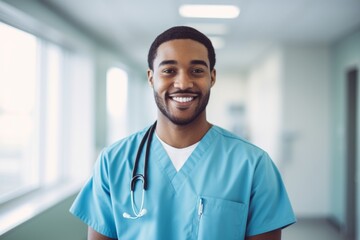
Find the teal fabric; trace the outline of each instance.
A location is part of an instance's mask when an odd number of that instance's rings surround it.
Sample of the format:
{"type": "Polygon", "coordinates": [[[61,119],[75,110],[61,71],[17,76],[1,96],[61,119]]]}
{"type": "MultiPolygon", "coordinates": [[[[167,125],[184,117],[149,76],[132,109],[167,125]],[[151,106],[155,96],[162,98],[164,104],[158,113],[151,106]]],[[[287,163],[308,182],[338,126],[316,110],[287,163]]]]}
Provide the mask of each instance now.
{"type": "MultiPolygon", "coordinates": [[[[295,217],[279,172],[267,153],[257,147],[217,126],[213,126],[205,135],[178,173],[156,136],[152,139],[148,170],[148,189],[145,193],[145,201],[144,206],[147,210],[147,214],[136,220],[126,219],[122,216],[125,211],[133,216],[130,194],[130,183],[134,161],[139,144],[144,134],[145,130],[130,136],[104,149],[99,156],[95,166],[93,175],[79,194],[70,211],[98,232],[109,237],[123,240],[130,239],[172,239],[176,240],[193,239],[219,240],[240,239],[285,227],[295,222],[295,217]],[[202,202],[202,214],[198,214],[202,202]]],[[[138,206],[140,205],[142,188],[138,183],[135,193],[135,199],[138,206]]],[[[144,154],[142,154],[138,172],[143,173],[144,154]]]]}

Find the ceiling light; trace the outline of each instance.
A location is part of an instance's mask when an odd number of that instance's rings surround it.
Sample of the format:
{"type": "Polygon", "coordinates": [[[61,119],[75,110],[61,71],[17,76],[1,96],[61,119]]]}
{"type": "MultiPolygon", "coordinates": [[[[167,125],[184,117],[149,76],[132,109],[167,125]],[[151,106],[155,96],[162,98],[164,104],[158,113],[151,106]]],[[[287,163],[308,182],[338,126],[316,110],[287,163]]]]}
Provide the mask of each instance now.
{"type": "Polygon", "coordinates": [[[189,26],[190,26],[200,31],[205,34],[214,35],[223,35],[228,33],[228,27],[224,24],[216,24],[200,23],[196,23],[190,24],[192,23],[186,25],[189,26]]]}
{"type": "Polygon", "coordinates": [[[229,19],[238,17],[240,10],[237,6],[231,5],[184,5],[180,6],[179,11],[180,15],[184,17],[201,18],[220,18],[229,19]]]}

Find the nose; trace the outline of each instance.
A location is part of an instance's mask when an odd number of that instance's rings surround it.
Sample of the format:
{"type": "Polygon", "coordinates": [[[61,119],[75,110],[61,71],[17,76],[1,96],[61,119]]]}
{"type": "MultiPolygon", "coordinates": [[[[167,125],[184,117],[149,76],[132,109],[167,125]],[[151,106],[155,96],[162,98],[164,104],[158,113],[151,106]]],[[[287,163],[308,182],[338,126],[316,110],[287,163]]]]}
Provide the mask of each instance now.
{"type": "Polygon", "coordinates": [[[193,79],[190,79],[192,78],[186,75],[188,74],[182,73],[180,75],[179,73],[174,81],[174,87],[180,89],[185,90],[183,89],[188,89],[193,87],[193,79]]]}

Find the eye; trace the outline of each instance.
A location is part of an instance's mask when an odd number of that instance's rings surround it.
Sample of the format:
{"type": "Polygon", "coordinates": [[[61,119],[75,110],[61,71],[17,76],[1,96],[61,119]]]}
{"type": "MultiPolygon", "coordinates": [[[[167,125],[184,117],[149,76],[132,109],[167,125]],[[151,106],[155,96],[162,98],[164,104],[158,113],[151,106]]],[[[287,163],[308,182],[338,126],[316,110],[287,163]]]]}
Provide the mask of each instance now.
{"type": "Polygon", "coordinates": [[[175,69],[171,68],[165,68],[167,69],[163,69],[161,72],[165,74],[172,74],[176,72],[175,69]]]}
{"type": "Polygon", "coordinates": [[[193,68],[191,72],[195,74],[200,74],[204,73],[204,69],[200,68],[194,68],[194,70],[193,68]]]}

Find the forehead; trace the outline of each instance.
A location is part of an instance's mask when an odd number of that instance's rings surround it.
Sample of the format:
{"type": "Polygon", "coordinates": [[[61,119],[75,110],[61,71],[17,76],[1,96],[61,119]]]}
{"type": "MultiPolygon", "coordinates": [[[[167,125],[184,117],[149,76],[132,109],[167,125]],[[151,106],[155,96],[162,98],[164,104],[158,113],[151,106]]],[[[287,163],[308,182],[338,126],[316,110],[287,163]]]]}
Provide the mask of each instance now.
{"type": "Polygon", "coordinates": [[[178,39],[169,41],[163,43],[158,47],[156,56],[154,60],[154,65],[157,66],[161,62],[167,60],[175,60],[179,62],[182,61],[201,60],[205,61],[209,64],[208,53],[207,48],[202,44],[196,41],[189,39],[178,39]]]}

